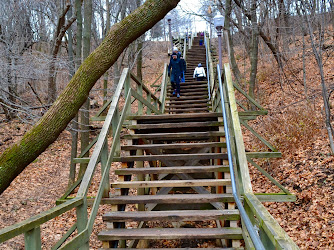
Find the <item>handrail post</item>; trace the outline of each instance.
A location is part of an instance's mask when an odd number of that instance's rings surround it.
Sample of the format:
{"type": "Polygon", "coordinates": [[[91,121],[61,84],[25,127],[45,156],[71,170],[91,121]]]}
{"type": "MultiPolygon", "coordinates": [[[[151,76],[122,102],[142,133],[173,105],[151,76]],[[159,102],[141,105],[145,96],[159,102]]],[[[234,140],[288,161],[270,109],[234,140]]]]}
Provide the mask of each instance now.
{"type": "MultiPolygon", "coordinates": [[[[85,196],[83,199],[83,203],[77,207],[76,208],[77,224],[77,228],[78,234],[86,230],[87,230],[88,219],[87,206],[87,199],[85,196]]],[[[84,239],[84,242],[79,249],[82,250],[89,250],[89,237],[86,239],[84,239]]]]}
{"type": "Polygon", "coordinates": [[[41,235],[40,226],[37,227],[32,229],[24,233],[25,245],[25,249],[30,250],[40,250],[41,248],[41,235]]]}
{"type": "MultiPolygon", "coordinates": [[[[142,115],[143,113],[143,105],[142,103],[138,101],[138,115],[142,115]]],[[[138,86],[137,84],[137,93],[141,96],[143,96],[143,87],[140,83],[138,86]]]]}
{"type": "Polygon", "coordinates": [[[205,32],[204,38],[204,42],[206,50],[206,60],[207,76],[208,92],[208,96],[210,101],[211,99],[211,93],[210,80],[209,63],[209,54],[208,56],[209,52],[208,44],[206,34],[205,32]]]}

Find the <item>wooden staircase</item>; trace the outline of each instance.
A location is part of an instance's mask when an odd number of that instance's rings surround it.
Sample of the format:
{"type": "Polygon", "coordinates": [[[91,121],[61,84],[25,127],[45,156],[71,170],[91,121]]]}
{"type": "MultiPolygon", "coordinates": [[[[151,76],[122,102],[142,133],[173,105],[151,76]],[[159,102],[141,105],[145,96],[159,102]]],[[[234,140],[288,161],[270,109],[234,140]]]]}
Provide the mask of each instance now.
{"type": "Polygon", "coordinates": [[[198,38],[194,38],[194,45],[187,55],[188,70],[186,76],[186,83],[181,85],[181,98],[172,97],[169,87],[166,112],[170,114],[129,116],[128,134],[123,135],[126,145],[121,146],[121,156],[113,159],[122,163],[122,168],[115,170],[118,180],[110,185],[116,194],[104,199],[104,203],[111,204],[112,211],[104,215],[103,219],[107,224],[107,229],[99,233],[98,237],[103,243],[103,248],[149,248],[152,244],[152,240],[168,240],[179,240],[177,246],[184,249],[201,248],[203,242],[207,242],[219,249],[243,249],[243,236],[240,224],[240,215],[235,206],[231,188],[231,183],[227,158],[222,118],[222,114],[210,112],[207,96],[207,82],[198,82],[192,78],[193,69],[201,62],[205,66],[205,46],[198,46],[198,38]]]}
{"type": "Polygon", "coordinates": [[[197,113],[208,112],[210,108],[208,97],[207,81],[197,81],[193,76],[194,69],[201,63],[206,70],[206,63],[205,46],[199,46],[199,37],[195,37],[194,39],[192,48],[188,50],[186,59],[187,63],[187,71],[185,75],[185,83],[181,83],[181,98],[172,95],[173,90],[170,85],[167,89],[166,112],[173,113],[197,113]]]}

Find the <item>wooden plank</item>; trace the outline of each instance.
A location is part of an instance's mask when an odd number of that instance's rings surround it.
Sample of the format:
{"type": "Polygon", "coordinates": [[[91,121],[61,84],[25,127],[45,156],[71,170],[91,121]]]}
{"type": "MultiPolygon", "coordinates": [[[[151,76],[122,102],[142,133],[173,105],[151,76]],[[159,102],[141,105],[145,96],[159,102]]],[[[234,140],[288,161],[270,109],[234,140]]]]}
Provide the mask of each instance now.
{"type": "Polygon", "coordinates": [[[141,116],[143,115],[137,116],[129,115],[127,118],[130,120],[165,120],[185,118],[196,118],[200,117],[205,118],[218,117],[222,117],[222,114],[220,113],[199,113],[195,114],[189,113],[187,114],[169,114],[153,115],[149,115],[141,116]]]}
{"type": "Polygon", "coordinates": [[[247,159],[248,158],[278,158],[282,157],[282,153],[280,152],[246,152],[247,159]]]}
{"type": "Polygon", "coordinates": [[[152,161],[161,160],[159,161],[170,160],[174,161],[177,160],[186,160],[191,159],[195,160],[214,159],[228,159],[226,153],[207,153],[201,154],[197,153],[195,154],[172,154],[152,155],[142,155],[130,156],[118,157],[114,157],[113,161],[116,162],[122,162],[143,161],[152,161]]]}
{"type": "Polygon", "coordinates": [[[210,121],[208,122],[190,122],[172,123],[168,123],[148,124],[144,124],[130,125],[126,127],[129,129],[152,129],[171,128],[183,128],[192,127],[190,128],[199,127],[207,127],[220,126],[224,124],[221,122],[210,121]]]}
{"type": "Polygon", "coordinates": [[[230,228],[224,227],[226,228],[152,228],[130,229],[117,229],[99,232],[98,238],[103,241],[118,240],[145,239],[212,239],[216,238],[225,239],[242,239],[242,232],[240,228],[230,228]]]}
{"type": "Polygon", "coordinates": [[[245,116],[254,116],[267,115],[268,113],[268,111],[266,110],[260,110],[258,111],[242,111],[238,112],[238,113],[240,117],[245,116]]]}
{"type": "Polygon", "coordinates": [[[290,195],[291,193],[275,179],[267,172],[257,164],[251,159],[247,157],[248,162],[249,162],[255,167],[265,176],[274,184],[278,187],[284,192],[286,193],[284,194],[288,194],[290,195]]]}
{"type": "MultiPolygon", "coordinates": [[[[197,95],[193,96],[195,95],[189,96],[182,96],[182,99],[180,100],[187,100],[200,99],[204,99],[208,100],[208,95],[206,94],[204,95],[197,95]]],[[[167,99],[172,100],[176,100],[181,99],[176,97],[170,96],[168,96],[167,99]]]]}
{"type": "Polygon", "coordinates": [[[255,196],[262,202],[295,202],[296,200],[296,196],[292,194],[272,193],[255,193],[255,196]]]}
{"type": "Polygon", "coordinates": [[[252,192],[252,189],[247,160],[245,152],[245,148],[241,129],[240,122],[237,105],[235,100],[235,96],[232,79],[230,68],[228,63],[224,64],[226,84],[227,88],[227,92],[230,105],[231,115],[234,133],[235,137],[236,151],[239,163],[239,169],[242,180],[242,187],[243,189],[241,193],[246,192],[252,192]]]}
{"type": "Polygon", "coordinates": [[[24,236],[25,240],[25,249],[29,249],[40,250],[41,248],[41,231],[39,226],[37,227],[32,229],[26,232],[25,232],[24,236]]]}
{"type": "Polygon", "coordinates": [[[193,173],[214,172],[229,172],[229,167],[227,166],[178,166],[174,167],[166,167],[146,168],[142,168],[140,169],[136,168],[116,169],[115,172],[116,175],[122,175],[141,174],[160,174],[167,173],[165,174],[186,173],[193,173]]]}
{"type": "Polygon", "coordinates": [[[84,158],[73,158],[73,162],[76,163],[89,163],[89,162],[91,158],[87,157],[82,157],[84,158]]]}
{"type": "Polygon", "coordinates": [[[224,210],[184,210],[154,211],[140,211],[128,212],[122,211],[114,212],[110,212],[103,215],[103,220],[109,222],[120,222],[143,221],[153,221],[157,220],[162,221],[203,221],[220,219],[233,220],[239,220],[240,218],[239,212],[237,209],[229,210],[224,210]]]}
{"type": "Polygon", "coordinates": [[[276,153],[277,149],[274,148],[273,145],[272,145],[266,140],[258,133],[250,126],[245,122],[246,121],[241,120],[241,124],[244,126],[254,135],[263,143],[269,148],[276,153]]]}
{"type": "Polygon", "coordinates": [[[37,215],[31,217],[25,220],[15,224],[7,227],[0,230],[0,242],[3,242],[9,239],[28,231],[33,229],[46,222],[72,209],[82,204],[83,200],[83,198],[74,198],[67,202],[50,209],[37,215]]]}
{"type": "Polygon", "coordinates": [[[115,113],[121,93],[129,71],[126,67],[122,73],[120,80],[112,100],[107,116],[100,133],[90,160],[88,164],[87,169],[85,173],[79,189],[77,195],[82,197],[86,196],[96,166],[99,160],[101,153],[103,147],[107,137],[110,130],[111,123],[115,113]]]}
{"type": "Polygon", "coordinates": [[[197,111],[207,111],[211,110],[207,107],[203,107],[205,108],[189,108],[185,110],[181,109],[170,109],[166,108],[166,111],[169,112],[183,112],[185,113],[197,111]]]}
{"type": "Polygon", "coordinates": [[[218,142],[197,142],[195,143],[180,143],[160,144],[153,144],[133,145],[126,145],[121,147],[122,150],[126,150],[126,151],[130,150],[145,149],[171,149],[190,148],[196,148],[215,147],[221,147],[225,148],[226,147],[226,143],[218,142]]]}
{"type": "Polygon", "coordinates": [[[166,204],[189,203],[200,203],[223,202],[234,202],[233,194],[163,194],[161,195],[154,195],[132,196],[113,196],[109,198],[103,198],[103,203],[112,205],[117,204],[147,204],[151,203],[162,204],[166,204]]]}
{"type": "Polygon", "coordinates": [[[278,249],[290,249],[295,250],[299,249],[298,247],[281,227],[278,223],[261,203],[254,194],[246,193],[244,197],[247,204],[251,210],[254,216],[255,215],[261,226],[262,231],[267,235],[267,239],[271,241],[273,246],[274,246],[278,249]]]}
{"type": "Polygon", "coordinates": [[[121,137],[124,139],[153,139],[157,140],[172,139],[200,139],[214,137],[224,136],[226,134],[223,132],[214,131],[210,131],[208,132],[194,132],[174,133],[158,133],[144,134],[124,135],[121,137]]]}
{"type": "Polygon", "coordinates": [[[185,187],[206,186],[222,186],[231,185],[231,180],[229,179],[201,179],[197,180],[174,180],[152,181],[137,181],[121,182],[117,182],[110,184],[114,188],[133,188],[154,187],[185,187]]]}
{"type": "Polygon", "coordinates": [[[137,76],[136,76],[131,72],[130,71],[130,76],[132,80],[133,80],[138,84],[136,85],[141,85],[143,89],[146,93],[150,93],[152,98],[158,101],[159,103],[160,105],[161,103],[158,97],[157,97],[148,89],[146,85],[141,82],[142,81],[138,79],[137,76]]]}
{"type": "Polygon", "coordinates": [[[142,103],[146,105],[146,106],[157,114],[161,114],[161,112],[153,105],[143,97],[136,92],[132,89],[130,89],[131,93],[131,95],[142,103]]]}

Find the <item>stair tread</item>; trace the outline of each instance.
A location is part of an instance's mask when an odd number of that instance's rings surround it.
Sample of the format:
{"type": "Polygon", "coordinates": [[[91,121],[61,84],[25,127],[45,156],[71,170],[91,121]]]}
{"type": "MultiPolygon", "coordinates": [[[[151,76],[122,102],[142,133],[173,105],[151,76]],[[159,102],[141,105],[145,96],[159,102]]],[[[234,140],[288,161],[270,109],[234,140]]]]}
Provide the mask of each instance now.
{"type": "Polygon", "coordinates": [[[227,153],[195,153],[191,154],[171,154],[151,155],[141,155],[127,156],[115,157],[113,158],[115,162],[117,161],[122,162],[143,161],[149,161],[162,160],[160,161],[167,160],[178,160],[199,159],[203,159],[201,160],[208,159],[227,159],[227,153]]]}
{"type": "Polygon", "coordinates": [[[151,221],[155,220],[174,221],[199,221],[214,220],[218,219],[223,220],[223,219],[234,220],[239,220],[239,211],[236,209],[227,209],[225,210],[180,210],[158,211],[130,211],[132,212],[125,211],[109,212],[103,215],[103,220],[110,222],[115,221],[119,222],[132,221],[151,221]]]}
{"type": "Polygon", "coordinates": [[[141,134],[133,134],[123,135],[122,138],[127,139],[153,139],[157,140],[170,139],[200,139],[217,136],[224,136],[225,134],[224,132],[214,131],[211,131],[207,132],[193,132],[173,133],[161,133],[141,134]]]}
{"type": "Polygon", "coordinates": [[[210,239],[214,238],[227,239],[242,239],[242,232],[241,228],[232,228],[225,227],[221,228],[151,228],[129,229],[115,229],[103,231],[98,234],[98,238],[103,241],[110,240],[135,239],[192,239],[194,238],[199,239],[210,239]]]}
{"type": "Polygon", "coordinates": [[[108,198],[103,198],[105,204],[147,204],[151,203],[164,204],[190,203],[199,203],[222,202],[234,202],[234,198],[233,195],[229,193],[223,194],[176,194],[154,195],[136,195],[128,196],[130,195],[122,196],[115,196],[108,198]]]}
{"type": "Polygon", "coordinates": [[[167,173],[167,174],[171,173],[175,174],[176,173],[193,173],[214,172],[229,172],[229,166],[219,165],[215,165],[213,166],[186,166],[164,167],[142,168],[128,168],[116,169],[115,172],[116,175],[120,175],[141,174],[158,174],[167,173]]]}
{"type": "Polygon", "coordinates": [[[220,126],[224,124],[221,122],[214,121],[204,122],[198,122],[194,121],[196,122],[188,122],[172,123],[168,123],[148,124],[143,124],[131,125],[125,126],[129,129],[148,129],[167,128],[176,128],[195,127],[201,127],[216,126],[220,126]]]}
{"type": "Polygon", "coordinates": [[[206,113],[188,114],[170,114],[152,115],[143,115],[133,116],[129,116],[128,119],[133,120],[143,120],[162,119],[166,119],[185,118],[189,118],[208,117],[222,117],[222,114],[220,113],[210,112],[212,113],[206,113]]]}
{"type": "Polygon", "coordinates": [[[195,143],[181,143],[161,144],[151,144],[133,145],[129,145],[121,146],[121,149],[123,150],[127,150],[146,149],[167,149],[186,148],[193,148],[212,147],[226,147],[226,143],[220,142],[199,142],[195,143]]]}
{"type": "Polygon", "coordinates": [[[148,181],[129,181],[115,182],[110,185],[114,188],[132,188],[153,187],[184,187],[205,186],[223,186],[232,184],[230,179],[193,179],[191,180],[170,180],[148,181]]]}

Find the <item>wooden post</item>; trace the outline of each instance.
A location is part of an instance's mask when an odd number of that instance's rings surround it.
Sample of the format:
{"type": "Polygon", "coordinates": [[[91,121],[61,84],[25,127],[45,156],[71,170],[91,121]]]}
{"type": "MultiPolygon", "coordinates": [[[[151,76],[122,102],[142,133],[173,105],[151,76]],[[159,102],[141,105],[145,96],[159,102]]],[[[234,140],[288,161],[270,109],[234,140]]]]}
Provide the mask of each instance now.
{"type": "MultiPolygon", "coordinates": [[[[101,172],[103,173],[106,167],[107,167],[108,153],[108,147],[107,138],[102,149],[101,156],[101,172]]],[[[110,180],[109,173],[108,174],[107,180],[105,180],[103,195],[102,197],[106,198],[109,197],[110,184],[110,180]]]]}
{"type": "Polygon", "coordinates": [[[25,249],[30,250],[37,250],[41,249],[41,239],[40,232],[40,228],[39,226],[37,227],[26,232],[25,232],[24,236],[25,240],[25,249]]]}
{"type": "MultiPolygon", "coordinates": [[[[87,208],[87,200],[85,197],[83,200],[83,203],[76,208],[77,224],[77,229],[78,233],[80,233],[86,229],[88,221],[87,208]]],[[[82,250],[89,250],[89,238],[85,239],[84,238],[84,242],[79,249],[82,250]]]]}
{"type": "MultiPolygon", "coordinates": [[[[142,115],[143,113],[143,105],[138,99],[138,115],[142,115]]],[[[137,93],[141,96],[143,96],[143,86],[140,84],[138,84],[137,87],[137,93]]]]}
{"type": "MultiPolygon", "coordinates": [[[[150,104],[152,101],[151,93],[147,93],[147,99],[149,102],[150,104]]],[[[150,115],[151,114],[151,110],[148,106],[147,108],[147,114],[150,115]]]]}

